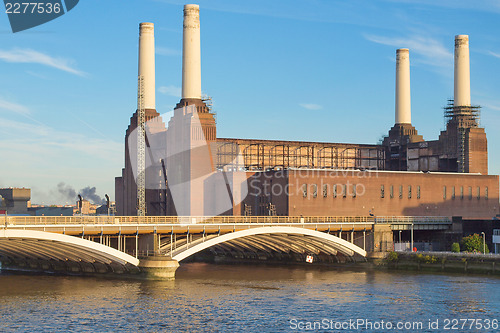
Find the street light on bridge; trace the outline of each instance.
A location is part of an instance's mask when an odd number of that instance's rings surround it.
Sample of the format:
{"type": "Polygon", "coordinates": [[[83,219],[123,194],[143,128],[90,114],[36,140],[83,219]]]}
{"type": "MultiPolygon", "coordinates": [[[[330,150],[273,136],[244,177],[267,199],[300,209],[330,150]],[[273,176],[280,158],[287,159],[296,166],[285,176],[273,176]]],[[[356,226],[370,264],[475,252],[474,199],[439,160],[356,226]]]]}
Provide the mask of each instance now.
{"type": "Polygon", "coordinates": [[[481,233],[483,237],[483,254],[485,254],[485,246],[486,248],[485,241],[485,232],[481,232],[481,233]]]}

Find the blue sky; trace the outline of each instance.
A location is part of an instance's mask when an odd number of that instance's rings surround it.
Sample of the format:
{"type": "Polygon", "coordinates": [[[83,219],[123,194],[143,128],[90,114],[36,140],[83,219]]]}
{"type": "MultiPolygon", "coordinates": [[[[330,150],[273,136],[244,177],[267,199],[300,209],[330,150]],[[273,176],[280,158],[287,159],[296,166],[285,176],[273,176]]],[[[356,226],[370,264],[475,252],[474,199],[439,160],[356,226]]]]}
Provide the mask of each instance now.
{"type": "MultiPolygon", "coordinates": [[[[202,48],[202,91],[213,98],[218,121],[218,137],[231,137],[363,143],[377,143],[394,123],[395,49],[405,47],[410,48],[412,99],[412,123],[426,140],[435,140],[444,128],[443,107],[453,95],[453,51],[455,34],[470,35],[472,103],[482,105],[482,122],[488,137],[490,174],[500,174],[500,1],[422,0],[393,1],[265,0],[246,1],[200,0],[202,48]]],[[[169,112],[179,100],[181,81],[182,7],[185,2],[174,0],[83,0],[70,12],[55,20],[24,32],[12,34],[5,12],[0,13],[0,187],[30,187],[35,203],[63,203],[68,200],[58,195],[57,184],[63,182],[77,190],[89,186],[95,186],[99,195],[107,193],[114,199],[114,177],[119,176],[124,163],[124,134],[136,105],[138,26],[141,21],[155,23],[157,108],[160,113],[169,112]]]]}

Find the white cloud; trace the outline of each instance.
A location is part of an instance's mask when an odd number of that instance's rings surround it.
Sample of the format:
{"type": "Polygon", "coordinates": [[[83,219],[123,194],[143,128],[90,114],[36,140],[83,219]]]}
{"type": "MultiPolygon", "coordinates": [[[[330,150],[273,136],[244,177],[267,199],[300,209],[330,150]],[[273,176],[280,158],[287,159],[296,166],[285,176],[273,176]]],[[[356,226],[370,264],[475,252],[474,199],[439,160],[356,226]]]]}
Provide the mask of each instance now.
{"type": "Polygon", "coordinates": [[[28,71],[24,71],[28,74],[35,77],[43,79],[47,79],[47,77],[39,73],[32,71],[30,71],[26,70],[28,71]]]}
{"type": "Polygon", "coordinates": [[[11,102],[5,100],[0,97],[0,109],[1,109],[13,112],[24,115],[29,115],[30,111],[26,106],[19,104],[11,102]]]}
{"type": "Polygon", "coordinates": [[[56,156],[60,158],[69,154],[83,158],[80,154],[84,154],[85,158],[91,157],[97,159],[111,161],[115,161],[120,155],[122,144],[108,139],[96,138],[94,135],[60,131],[42,124],[32,124],[0,118],[0,132],[3,134],[0,137],[0,145],[5,142],[10,151],[17,151],[17,154],[24,155],[27,160],[36,156],[47,154],[47,155],[56,156]]]}
{"type": "Polygon", "coordinates": [[[419,55],[421,62],[434,66],[440,67],[447,66],[452,66],[453,62],[453,54],[440,42],[435,39],[428,37],[415,36],[406,38],[398,37],[388,37],[372,35],[365,35],[364,37],[368,40],[375,43],[391,46],[398,48],[410,48],[410,54],[414,53],[419,55]]]}
{"type": "Polygon", "coordinates": [[[500,3],[496,0],[484,0],[480,1],[460,0],[442,0],[438,1],[432,0],[385,0],[388,2],[393,2],[410,4],[414,4],[439,7],[459,10],[476,11],[481,11],[490,13],[493,12],[499,13],[500,9],[500,3]]]}
{"type": "Polygon", "coordinates": [[[486,108],[491,109],[496,111],[500,111],[500,103],[496,104],[488,103],[480,103],[480,105],[484,108],[486,108]]]}
{"type": "Polygon", "coordinates": [[[302,107],[309,110],[320,110],[324,107],[322,106],[317,104],[307,103],[300,103],[302,104],[298,104],[302,107]]]}
{"type": "Polygon", "coordinates": [[[87,73],[81,71],[77,69],[72,66],[72,61],[64,58],[56,58],[51,56],[34,50],[28,49],[14,49],[9,51],[4,50],[0,50],[0,60],[12,63],[35,63],[45,65],[51,67],[73,74],[80,76],[87,76],[87,73]]]}
{"type": "Polygon", "coordinates": [[[159,55],[168,56],[176,56],[181,55],[181,51],[176,49],[173,49],[165,47],[156,47],[155,49],[155,53],[159,55]]]}
{"type": "Polygon", "coordinates": [[[488,51],[488,54],[493,56],[497,58],[500,58],[500,53],[496,53],[491,51],[488,51]]]}
{"type": "Polygon", "coordinates": [[[158,89],[159,92],[163,94],[175,97],[180,97],[181,95],[181,88],[173,85],[168,85],[170,86],[160,86],[158,89]]]}
{"type": "Polygon", "coordinates": [[[29,133],[29,135],[23,137],[27,139],[31,137],[45,137],[49,136],[52,130],[48,127],[42,124],[38,124],[36,125],[18,121],[14,121],[4,118],[0,118],[0,127],[2,134],[8,133],[13,134],[25,133],[29,133]]]}

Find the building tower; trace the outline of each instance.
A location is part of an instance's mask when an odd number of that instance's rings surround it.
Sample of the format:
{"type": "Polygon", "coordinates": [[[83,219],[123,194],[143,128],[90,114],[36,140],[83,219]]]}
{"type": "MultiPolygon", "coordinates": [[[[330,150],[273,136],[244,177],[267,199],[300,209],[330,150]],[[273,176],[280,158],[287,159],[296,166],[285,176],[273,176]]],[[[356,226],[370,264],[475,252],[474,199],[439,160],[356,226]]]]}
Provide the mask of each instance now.
{"type": "Polygon", "coordinates": [[[410,68],[409,55],[409,49],[404,48],[396,50],[396,65],[395,108],[395,124],[391,129],[387,138],[386,136],[383,143],[387,150],[386,155],[387,156],[386,169],[391,170],[404,171],[408,170],[407,160],[408,144],[418,142],[422,142],[423,138],[411,124],[410,68]]]}
{"type": "Polygon", "coordinates": [[[199,5],[189,4],[184,6],[183,37],[182,92],[181,100],[176,106],[173,116],[168,123],[167,138],[167,168],[169,193],[168,215],[186,215],[199,216],[207,214],[206,206],[210,206],[206,203],[208,197],[205,193],[207,177],[215,170],[216,136],[216,125],[214,115],[202,99],[201,92],[201,58],[199,5]]]}
{"type": "Polygon", "coordinates": [[[449,171],[465,173],[475,173],[488,174],[487,145],[486,135],[484,129],[479,127],[480,111],[480,107],[471,105],[470,84],[469,35],[456,35],[455,40],[454,63],[454,98],[444,109],[445,118],[447,121],[446,130],[441,133],[439,140],[441,144],[441,154],[440,163],[442,171],[449,171]]]}
{"type": "MultiPolygon", "coordinates": [[[[162,135],[165,131],[165,126],[155,106],[155,62],[154,29],[153,23],[141,23],[139,27],[138,82],[138,104],[137,109],[130,119],[130,124],[127,129],[125,137],[125,167],[122,171],[122,177],[115,177],[115,195],[117,215],[125,215],[130,216],[137,215],[138,207],[137,174],[133,174],[135,169],[137,173],[138,160],[137,132],[136,130],[139,122],[141,107],[144,114],[144,120],[147,124],[147,137],[145,144],[146,150],[150,149],[148,142],[156,135],[162,135]]],[[[163,204],[165,193],[157,183],[159,171],[157,166],[150,166],[145,171],[145,215],[165,215],[165,209],[163,204]]]]}

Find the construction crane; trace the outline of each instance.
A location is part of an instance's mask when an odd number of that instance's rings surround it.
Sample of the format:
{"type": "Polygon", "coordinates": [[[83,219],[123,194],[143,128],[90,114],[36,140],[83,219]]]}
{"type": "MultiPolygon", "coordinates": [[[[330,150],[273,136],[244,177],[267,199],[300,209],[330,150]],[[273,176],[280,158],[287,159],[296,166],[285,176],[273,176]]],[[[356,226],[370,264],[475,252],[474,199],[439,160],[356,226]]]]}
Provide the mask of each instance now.
{"type": "Polygon", "coordinates": [[[145,119],[144,96],[143,97],[144,89],[144,76],[138,76],[138,102],[137,111],[138,115],[137,122],[137,193],[137,216],[146,216],[146,193],[145,185],[146,181],[145,176],[145,160],[146,146],[145,142],[146,138],[145,129],[145,119]]]}

